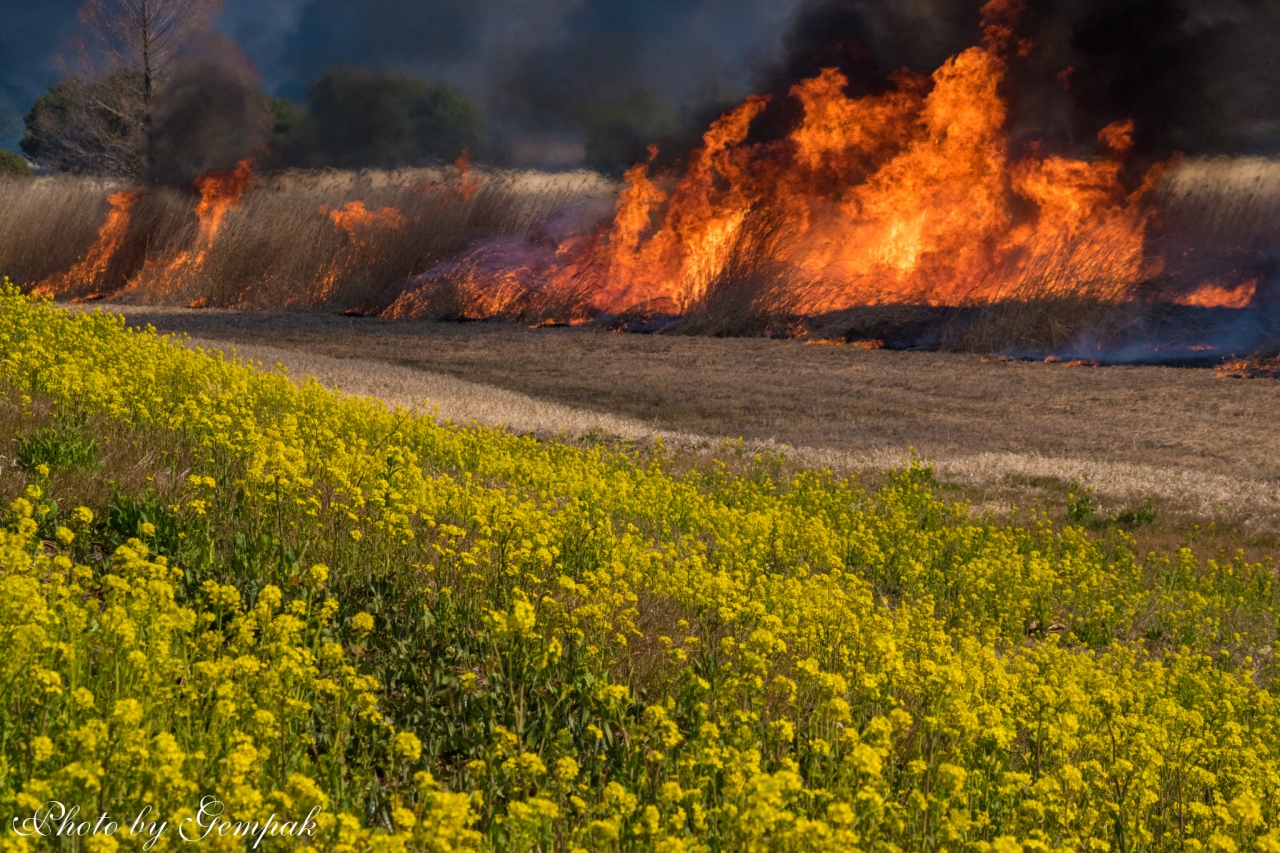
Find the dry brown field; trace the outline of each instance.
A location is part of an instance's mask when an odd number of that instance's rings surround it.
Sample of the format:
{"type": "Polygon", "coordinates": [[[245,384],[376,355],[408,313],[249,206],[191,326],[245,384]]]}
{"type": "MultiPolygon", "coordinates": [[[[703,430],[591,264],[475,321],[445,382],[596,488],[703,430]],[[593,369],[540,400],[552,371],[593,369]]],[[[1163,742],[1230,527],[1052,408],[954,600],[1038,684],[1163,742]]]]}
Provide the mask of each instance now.
{"type": "Polygon", "coordinates": [[[341,388],[461,422],[501,423],[514,430],[581,440],[663,440],[694,451],[741,437],[746,449],[782,450],[789,464],[871,473],[908,463],[913,451],[976,510],[1004,511],[1041,505],[1061,514],[1069,494],[1092,488],[1103,517],[1155,506],[1159,520],[1145,533],[1175,547],[1190,538],[1208,536],[1221,545],[1268,553],[1280,542],[1280,382],[1218,378],[1212,369],[1145,366],[1069,367],[1062,364],[991,360],[963,354],[874,350],[780,340],[620,334],[586,328],[528,328],[509,324],[405,322],[310,312],[248,312],[111,305],[132,323],[190,336],[189,344],[230,352],[341,388]]]}

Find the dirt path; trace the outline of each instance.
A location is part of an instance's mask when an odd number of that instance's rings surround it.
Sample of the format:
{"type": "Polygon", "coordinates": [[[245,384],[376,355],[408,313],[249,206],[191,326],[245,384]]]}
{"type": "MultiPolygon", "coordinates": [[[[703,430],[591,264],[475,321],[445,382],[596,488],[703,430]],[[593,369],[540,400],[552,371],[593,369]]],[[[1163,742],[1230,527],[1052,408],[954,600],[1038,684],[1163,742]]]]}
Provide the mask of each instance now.
{"type": "Polygon", "coordinates": [[[134,323],[191,335],[194,342],[272,364],[283,361],[294,375],[308,374],[344,390],[410,406],[427,399],[449,420],[500,423],[519,431],[642,438],[658,434],[693,443],[710,436],[742,436],[752,443],[790,446],[804,463],[862,469],[901,465],[913,447],[950,479],[1030,493],[1086,482],[1111,502],[1133,503],[1149,497],[1201,513],[1242,515],[1269,526],[1280,513],[1280,382],[1216,379],[1213,370],[1154,367],[1069,368],[1053,364],[984,361],[976,356],[866,350],[781,341],[621,335],[582,329],[529,329],[507,325],[406,323],[298,312],[252,313],[110,305],[134,323]]]}

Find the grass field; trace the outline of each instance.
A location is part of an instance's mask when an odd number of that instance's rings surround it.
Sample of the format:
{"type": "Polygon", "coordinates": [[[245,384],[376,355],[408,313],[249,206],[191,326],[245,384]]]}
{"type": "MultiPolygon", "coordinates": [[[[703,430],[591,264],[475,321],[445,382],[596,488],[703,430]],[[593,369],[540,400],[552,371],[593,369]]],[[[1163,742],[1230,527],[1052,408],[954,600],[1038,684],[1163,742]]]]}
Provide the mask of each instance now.
{"type": "MultiPolygon", "coordinates": [[[[127,819],[147,807],[175,822],[191,817],[196,794],[219,798],[233,848],[301,849],[281,828],[314,817],[309,846],[324,851],[807,851],[1280,850],[1280,718],[1274,702],[1277,587],[1272,561],[1175,545],[1148,548],[1132,533],[1154,519],[1046,495],[1045,511],[1000,514],[958,502],[927,466],[853,479],[741,444],[602,441],[596,430],[651,430],[655,419],[629,409],[554,439],[446,422],[209,357],[99,313],[71,312],[9,292],[0,296],[0,420],[6,435],[0,489],[9,511],[0,540],[0,809],[22,817],[5,841],[13,849],[80,851],[79,839],[51,835],[39,809],[51,799],[127,819]]],[[[964,415],[1021,396],[1029,410],[1059,400],[1057,441],[1081,455],[1091,416],[1118,405],[1101,427],[1118,436],[1133,417],[1183,418],[1168,395],[1219,385],[1218,410],[1163,435],[1191,439],[1214,418],[1245,431],[1271,407],[1274,384],[1212,380],[1206,373],[1075,369],[752,341],[687,341],[547,330],[490,337],[485,327],[367,325],[339,336],[332,317],[314,319],[329,340],[360,359],[310,353],[299,316],[155,313],[231,336],[388,397],[431,386],[449,391],[461,418],[477,383],[505,369],[529,390],[571,381],[617,401],[705,386],[702,427],[764,404],[755,437],[782,437],[789,422],[865,456],[916,433],[958,453],[981,429],[964,415]],[[842,382],[847,409],[801,408],[799,394],[823,382],[842,382]],[[895,427],[870,440],[877,407],[895,427]],[[942,423],[932,425],[919,402],[931,396],[942,423]],[[738,396],[710,376],[738,373],[738,396]],[[404,365],[436,359],[434,376],[404,365]]],[[[583,393],[533,395],[484,389],[495,413],[556,418],[583,393]]],[[[986,415],[990,432],[1029,458],[1040,437],[986,415]]],[[[1254,464],[1239,436],[1223,444],[1239,488],[1254,464]]],[[[1142,464],[1155,473],[1173,458],[1151,438],[1142,464]]],[[[1186,466],[1188,492],[1211,482],[1207,463],[1186,466]]],[[[1119,443],[1095,456],[1102,466],[1121,456],[1119,443]]]]}
{"type": "Polygon", "coordinates": [[[1069,494],[1092,486],[1101,511],[1115,515],[1157,504],[1160,520],[1144,532],[1178,545],[1192,525],[1216,522],[1223,537],[1210,537],[1211,546],[1241,545],[1260,553],[1275,546],[1280,530],[1280,422],[1280,382],[1218,379],[1214,370],[1142,366],[1076,367],[941,353],[896,352],[783,341],[613,334],[577,328],[530,329],[510,325],[397,322],[298,312],[227,312],[117,306],[132,323],[190,335],[198,343],[315,376],[327,384],[412,407],[429,400],[447,419],[499,424],[538,434],[645,439],[660,434],[695,448],[738,437],[763,447],[787,446],[793,464],[869,472],[907,463],[912,447],[967,499],[994,509],[1049,501],[1063,507],[1069,494]]]}

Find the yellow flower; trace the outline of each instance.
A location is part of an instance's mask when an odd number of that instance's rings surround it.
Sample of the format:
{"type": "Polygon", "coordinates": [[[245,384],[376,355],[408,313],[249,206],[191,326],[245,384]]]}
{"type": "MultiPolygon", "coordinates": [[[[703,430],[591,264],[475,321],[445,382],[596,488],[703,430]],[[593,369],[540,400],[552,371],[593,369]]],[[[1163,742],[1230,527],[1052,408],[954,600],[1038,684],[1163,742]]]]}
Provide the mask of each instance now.
{"type": "Polygon", "coordinates": [[[416,819],[412,811],[403,807],[397,807],[392,810],[392,819],[397,831],[406,832],[414,827],[416,819]]]}
{"type": "Polygon", "coordinates": [[[75,689],[72,693],[73,702],[77,709],[82,710],[86,710],[92,708],[95,703],[95,697],[92,691],[83,687],[75,689]]]}
{"type": "Polygon", "coordinates": [[[44,736],[38,736],[32,739],[31,746],[32,756],[35,762],[41,763],[47,760],[52,756],[54,749],[52,740],[44,736]]]}
{"type": "Polygon", "coordinates": [[[393,748],[396,754],[411,761],[416,761],[421,757],[422,745],[418,737],[409,732],[399,732],[393,740],[393,748]]]}

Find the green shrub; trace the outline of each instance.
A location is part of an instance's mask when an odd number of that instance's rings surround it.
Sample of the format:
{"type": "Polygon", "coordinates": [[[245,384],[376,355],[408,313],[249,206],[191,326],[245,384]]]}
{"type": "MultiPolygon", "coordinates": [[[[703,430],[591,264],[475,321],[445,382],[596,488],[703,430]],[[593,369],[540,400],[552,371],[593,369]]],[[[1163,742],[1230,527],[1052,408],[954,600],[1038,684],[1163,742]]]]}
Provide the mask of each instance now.
{"type": "Polygon", "coordinates": [[[0,149],[0,176],[27,177],[33,174],[32,168],[22,156],[15,152],[0,149]]]}
{"type": "Polygon", "coordinates": [[[84,438],[69,429],[43,428],[33,436],[19,438],[18,461],[22,466],[30,471],[43,464],[50,469],[77,468],[88,470],[95,468],[98,443],[95,437],[84,438]]]}

